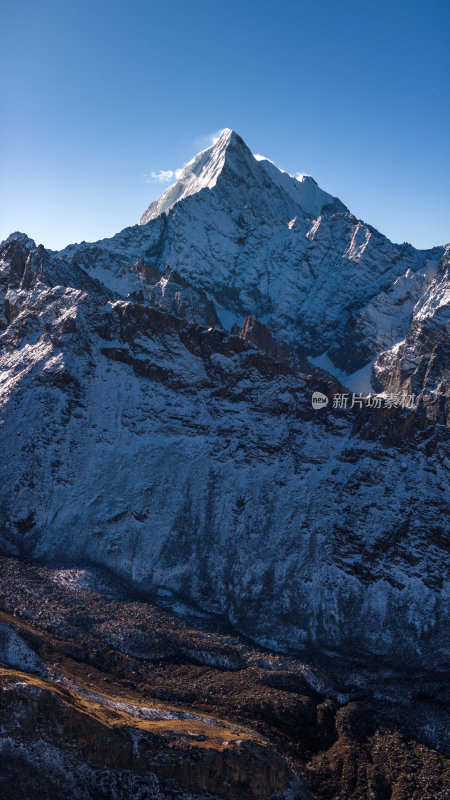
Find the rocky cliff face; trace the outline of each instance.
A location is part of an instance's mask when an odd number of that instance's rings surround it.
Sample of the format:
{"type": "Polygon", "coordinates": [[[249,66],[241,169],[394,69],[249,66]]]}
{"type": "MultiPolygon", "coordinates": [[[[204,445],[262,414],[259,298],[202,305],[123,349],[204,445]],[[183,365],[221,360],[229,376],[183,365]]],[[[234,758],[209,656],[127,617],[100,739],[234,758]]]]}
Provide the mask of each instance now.
{"type": "Polygon", "coordinates": [[[441,670],[448,655],[448,596],[446,592],[449,380],[448,363],[449,247],[420,252],[408,245],[396,245],[353,216],[340,201],[323,192],[311,178],[294,179],[267,161],[257,161],[237,135],[226,130],[217,143],[187,165],[176,185],[148,208],[139,224],[99,243],[74,245],[54,254],[18,233],[2,244],[0,255],[0,348],[1,548],[10,554],[73,566],[89,563],[108,569],[142,592],[175,603],[180,596],[225,619],[256,642],[284,652],[335,655],[360,665],[379,657],[388,667],[441,670]],[[386,402],[392,394],[416,395],[409,409],[386,402]],[[310,404],[313,390],[328,397],[328,406],[317,412],[310,404]],[[334,408],[333,395],[345,393],[350,388],[348,408],[334,408]],[[380,393],[379,409],[361,398],[376,391],[380,393]]]}

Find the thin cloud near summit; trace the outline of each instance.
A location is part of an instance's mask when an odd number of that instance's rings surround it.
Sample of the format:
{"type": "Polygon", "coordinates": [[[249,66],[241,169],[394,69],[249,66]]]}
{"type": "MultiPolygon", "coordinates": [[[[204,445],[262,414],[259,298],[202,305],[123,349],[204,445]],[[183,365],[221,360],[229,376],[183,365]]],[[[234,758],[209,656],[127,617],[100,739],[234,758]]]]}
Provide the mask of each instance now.
{"type": "Polygon", "coordinates": [[[205,149],[210,146],[215,144],[218,140],[225,129],[225,128],[218,130],[208,134],[197,137],[194,142],[195,146],[197,146],[205,149]]]}
{"type": "Polygon", "coordinates": [[[142,174],[142,180],[147,183],[168,183],[174,180],[178,179],[182,171],[181,167],[180,169],[170,170],[152,170],[150,174],[142,174]]]}
{"type": "MultiPolygon", "coordinates": [[[[169,183],[173,181],[178,180],[184,167],[173,170],[167,170],[161,169],[157,170],[153,170],[148,174],[144,173],[142,176],[142,181],[149,184],[158,183],[169,183]]],[[[206,149],[217,142],[224,129],[209,134],[200,136],[195,139],[195,144],[206,149]]]]}

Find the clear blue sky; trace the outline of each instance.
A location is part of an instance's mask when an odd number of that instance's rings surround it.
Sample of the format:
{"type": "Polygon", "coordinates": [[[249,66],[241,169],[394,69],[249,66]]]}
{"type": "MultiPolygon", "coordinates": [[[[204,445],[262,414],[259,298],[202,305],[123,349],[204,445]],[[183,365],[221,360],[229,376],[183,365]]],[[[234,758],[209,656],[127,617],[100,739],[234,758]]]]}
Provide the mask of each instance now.
{"type": "Polygon", "coordinates": [[[50,248],[59,248],[70,242],[105,237],[138,220],[148,203],[168,185],[146,182],[142,175],[178,168],[207,144],[207,136],[224,127],[236,129],[254,152],[265,154],[287,171],[311,173],[323,188],[338,196],[356,214],[396,241],[408,241],[423,248],[450,241],[450,121],[449,0],[352,0],[228,2],[130,0],[123,2],[96,0],[17,0],[3,4],[1,62],[2,123],[0,127],[0,239],[19,228],[50,248]]]}

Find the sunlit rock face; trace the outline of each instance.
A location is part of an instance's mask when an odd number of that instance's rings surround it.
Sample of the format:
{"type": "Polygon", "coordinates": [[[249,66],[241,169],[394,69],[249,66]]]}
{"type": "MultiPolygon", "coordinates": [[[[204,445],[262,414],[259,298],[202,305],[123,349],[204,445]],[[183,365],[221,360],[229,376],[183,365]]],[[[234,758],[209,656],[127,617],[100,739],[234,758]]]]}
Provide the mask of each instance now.
{"type": "Polygon", "coordinates": [[[267,161],[256,160],[238,135],[226,130],[216,144],[188,163],[178,182],[145,212],[140,224],[95,244],[72,245],[59,253],[50,253],[19,233],[2,244],[0,269],[1,333],[1,547],[7,553],[70,565],[93,564],[106,567],[147,594],[186,599],[225,618],[255,641],[286,651],[338,652],[358,661],[379,656],[391,665],[440,668],[446,657],[447,602],[445,593],[448,387],[448,247],[419,252],[409,245],[396,245],[353,216],[340,201],[323,192],[311,178],[294,179],[267,161]],[[414,408],[333,408],[333,393],[345,391],[347,378],[355,392],[415,393],[414,408]],[[310,406],[313,390],[324,392],[331,402],[320,412],[310,406]]]}

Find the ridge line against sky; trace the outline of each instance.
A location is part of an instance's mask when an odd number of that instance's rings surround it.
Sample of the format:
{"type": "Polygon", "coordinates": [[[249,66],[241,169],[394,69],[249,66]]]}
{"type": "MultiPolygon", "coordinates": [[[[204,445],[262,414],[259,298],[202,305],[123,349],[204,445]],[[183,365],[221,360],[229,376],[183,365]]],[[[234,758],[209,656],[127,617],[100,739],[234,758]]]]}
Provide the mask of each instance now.
{"type": "Polygon", "coordinates": [[[1,51],[5,121],[0,131],[0,239],[19,229],[50,248],[59,249],[71,242],[100,239],[138,222],[144,210],[177,176],[177,171],[208,143],[207,132],[229,127],[239,134],[253,152],[262,153],[286,172],[312,175],[322,189],[340,198],[350,211],[396,242],[408,241],[422,249],[450,241],[450,149],[447,142],[450,119],[450,72],[447,61],[447,32],[450,26],[450,4],[447,0],[380,2],[375,5],[348,0],[326,0],[318,7],[299,0],[277,7],[271,2],[229,2],[226,9],[196,0],[188,6],[177,0],[169,8],[142,0],[65,4],[51,0],[20,0],[3,11],[6,33],[1,51]],[[17,30],[20,34],[20,59],[17,55],[17,30]]]}

